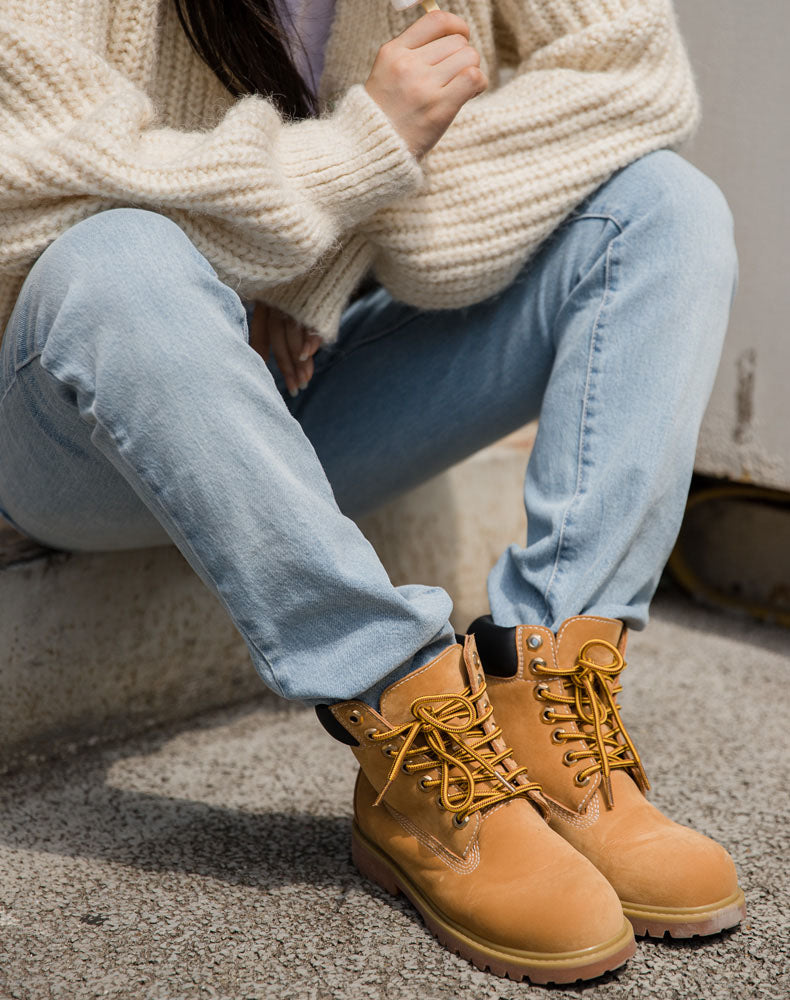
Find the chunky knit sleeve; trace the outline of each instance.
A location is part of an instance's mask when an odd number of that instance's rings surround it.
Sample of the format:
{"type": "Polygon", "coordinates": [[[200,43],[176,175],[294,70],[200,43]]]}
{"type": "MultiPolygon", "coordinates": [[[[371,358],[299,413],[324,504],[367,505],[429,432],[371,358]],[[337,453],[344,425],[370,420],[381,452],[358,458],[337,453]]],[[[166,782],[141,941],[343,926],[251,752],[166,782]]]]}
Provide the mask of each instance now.
{"type": "Polygon", "coordinates": [[[348,88],[332,112],[314,120],[284,121],[270,101],[251,95],[236,102],[211,130],[184,131],[163,127],[148,96],[95,52],[64,38],[44,24],[22,23],[0,15],[0,277],[22,276],[45,247],[74,223],[110,206],[131,204],[156,210],[176,220],[227,282],[248,295],[303,274],[340,247],[340,236],[396,197],[417,190],[424,180],[421,167],[389,120],[360,83],[348,88]]]}
{"type": "Polygon", "coordinates": [[[510,30],[509,46],[517,51],[515,75],[507,83],[466,103],[436,147],[422,161],[427,181],[419,193],[386,206],[358,227],[376,247],[374,274],[395,298],[423,308],[453,308],[482,300],[510,284],[527,259],[573,208],[617,170],[647,152],[676,145],[690,134],[698,120],[698,97],[670,0],[497,0],[496,11],[510,30]]]}
{"type": "Polygon", "coordinates": [[[259,298],[297,319],[303,326],[313,329],[328,343],[337,339],[342,314],[351,296],[371,267],[377,249],[360,232],[352,231],[345,235],[339,244],[322,258],[305,274],[283,284],[265,289],[259,298]]]}

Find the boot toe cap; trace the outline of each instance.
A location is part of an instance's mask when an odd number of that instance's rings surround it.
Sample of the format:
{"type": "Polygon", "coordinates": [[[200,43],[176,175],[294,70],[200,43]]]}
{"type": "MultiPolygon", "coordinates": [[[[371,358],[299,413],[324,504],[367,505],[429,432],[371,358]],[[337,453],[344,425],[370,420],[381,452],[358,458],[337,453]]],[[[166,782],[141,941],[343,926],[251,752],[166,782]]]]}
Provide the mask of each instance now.
{"type": "Polygon", "coordinates": [[[604,869],[622,900],[662,907],[705,907],[730,897],[738,892],[738,877],[733,860],[722,846],[707,836],[672,822],[668,827],[646,834],[619,851],[613,851],[608,865],[604,869]]]}
{"type": "MultiPolygon", "coordinates": [[[[622,934],[624,918],[618,895],[603,875],[585,858],[541,821],[525,831],[510,855],[512,863],[504,867],[498,852],[486,850],[487,830],[500,817],[492,816],[480,834],[481,855],[492,867],[491,878],[480,878],[479,886],[485,886],[485,892],[478,892],[475,906],[481,934],[494,937],[511,948],[537,953],[556,954],[597,948],[622,934]]],[[[502,829],[495,834],[500,847],[509,840],[502,829]]]]}

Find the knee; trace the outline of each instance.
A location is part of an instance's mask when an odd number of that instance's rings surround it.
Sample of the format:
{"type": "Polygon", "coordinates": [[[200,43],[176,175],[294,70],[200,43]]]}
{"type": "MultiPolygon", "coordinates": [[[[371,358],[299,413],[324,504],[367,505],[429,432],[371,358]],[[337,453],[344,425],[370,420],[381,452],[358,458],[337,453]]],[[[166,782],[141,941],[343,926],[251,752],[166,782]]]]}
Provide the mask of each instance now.
{"type": "Polygon", "coordinates": [[[650,230],[663,260],[685,274],[689,281],[731,298],[737,276],[737,254],[735,245],[733,216],[724,194],[714,181],[684,158],[669,150],[660,150],[637,160],[623,174],[639,203],[635,213],[650,230]]]}
{"type": "Polygon", "coordinates": [[[173,221],[155,212],[132,208],[117,208],[98,213],[74,225],[51,244],[40,256],[31,272],[39,288],[54,298],[79,300],[82,308],[87,301],[99,308],[109,299],[117,306],[126,298],[140,303],[142,291],[146,297],[143,301],[171,289],[173,280],[189,268],[209,266],[184,233],[173,221]]]}
{"type": "Polygon", "coordinates": [[[246,336],[246,315],[237,294],[219,280],[214,269],[175,222],[155,212],[132,208],[120,208],[103,211],[74,225],[49,246],[31,269],[29,295],[37,328],[36,339],[41,347],[46,344],[48,358],[54,353],[93,352],[97,338],[124,344],[131,354],[147,354],[151,337],[156,337],[158,354],[166,353],[168,339],[175,340],[174,349],[183,353],[184,344],[178,328],[188,326],[197,333],[207,324],[201,321],[214,314],[229,318],[237,335],[246,336]]]}

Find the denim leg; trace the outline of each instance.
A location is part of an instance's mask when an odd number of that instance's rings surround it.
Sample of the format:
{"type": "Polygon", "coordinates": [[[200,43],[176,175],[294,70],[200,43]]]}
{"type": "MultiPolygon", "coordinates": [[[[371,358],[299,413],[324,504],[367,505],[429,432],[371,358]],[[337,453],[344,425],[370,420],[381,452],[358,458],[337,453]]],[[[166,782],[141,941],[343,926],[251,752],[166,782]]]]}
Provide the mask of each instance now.
{"type": "Polygon", "coordinates": [[[29,274],[4,338],[2,398],[0,405],[0,505],[29,534],[57,547],[83,549],[155,544],[171,538],[232,616],[265,683],[284,696],[313,703],[354,697],[388,676],[399,677],[451,640],[450,599],[442,589],[416,585],[394,588],[370,544],[337,505],[313,447],[287,409],[264,362],[248,345],[243,304],[174,223],[152,212],[120,208],[104,212],[72,227],[43,253],[29,274]]]}
{"type": "Polygon", "coordinates": [[[581,613],[622,619],[636,630],[647,624],[649,604],[680,527],[693,468],[699,430],[718,366],[737,277],[732,215],[716,184],[677,155],[663,150],[646,157],[617,174],[584,204],[572,226],[606,223],[609,239],[593,267],[574,283],[552,321],[556,355],[542,404],[538,433],[524,484],[529,527],[526,547],[511,545],[490,573],[488,587],[492,614],[497,624],[538,623],[555,628],[568,616],[581,613]]]}
{"type": "Polygon", "coordinates": [[[383,288],[368,293],[345,312],[338,344],[318,352],[316,376],[305,391],[288,404],[317,450],[342,510],[355,516],[366,512],[540,415],[538,435],[525,480],[528,544],[511,544],[487,579],[493,620],[505,626],[523,622],[556,626],[568,616],[585,613],[619,617],[636,629],[647,623],[649,602],[680,526],[700,424],[718,364],[734,286],[736,266],[730,210],[714,183],[675,153],[660,150],[623,169],[579,208],[503,292],[476,305],[452,311],[424,311],[393,301],[383,288]]]}

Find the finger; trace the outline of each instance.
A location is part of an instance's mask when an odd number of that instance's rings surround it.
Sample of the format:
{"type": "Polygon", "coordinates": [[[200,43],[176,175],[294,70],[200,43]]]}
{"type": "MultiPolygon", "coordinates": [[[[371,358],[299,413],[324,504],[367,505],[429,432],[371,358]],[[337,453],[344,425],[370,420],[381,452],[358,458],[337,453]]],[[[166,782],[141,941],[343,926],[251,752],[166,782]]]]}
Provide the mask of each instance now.
{"type": "Polygon", "coordinates": [[[298,394],[298,386],[299,380],[292,361],[287,339],[287,327],[279,316],[274,316],[272,322],[272,328],[270,336],[272,349],[278,366],[282,374],[289,392],[293,398],[298,394]]]}
{"type": "Polygon", "coordinates": [[[312,333],[307,336],[301,353],[299,359],[302,362],[313,356],[322,345],[322,339],[318,334],[312,333]]]}
{"type": "Polygon", "coordinates": [[[314,372],[314,363],[312,358],[308,358],[307,362],[300,362],[297,369],[299,380],[299,388],[302,389],[306,388],[314,372]]]}
{"type": "Polygon", "coordinates": [[[286,341],[299,389],[304,389],[309,381],[304,364],[300,361],[306,336],[306,330],[295,320],[289,317],[286,329],[286,341]]]}
{"type": "Polygon", "coordinates": [[[468,24],[458,15],[446,10],[427,12],[413,22],[397,37],[408,48],[414,49],[426,44],[434,39],[453,33],[458,33],[470,38],[470,29],[468,24]]]}
{"type": "Polygon", "coordinates": [[[286,321],[286,340],[293,364],[296,368],[300,360],[306,335],[306,331],[296,320],[289,316],[286,321]]]}

